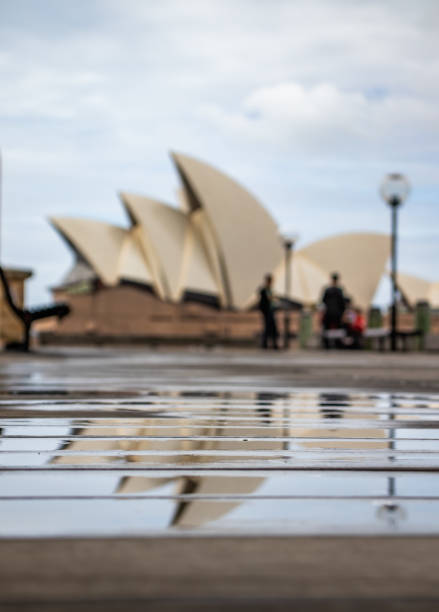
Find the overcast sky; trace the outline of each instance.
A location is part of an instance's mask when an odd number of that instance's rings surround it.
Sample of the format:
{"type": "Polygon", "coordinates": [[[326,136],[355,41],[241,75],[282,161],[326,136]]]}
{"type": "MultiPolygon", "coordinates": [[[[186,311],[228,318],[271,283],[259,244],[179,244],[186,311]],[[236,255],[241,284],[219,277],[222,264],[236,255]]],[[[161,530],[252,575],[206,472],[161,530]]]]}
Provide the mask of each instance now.
{"type": "Polygon", "coordinates": [[[439,281],[439,53],[439,0],[0,0],[0,144],[3,154],[3,199],[1,259],[5,265],[33,268],[35,276],[29,285],[28,301],[33,304],[50,300],[47,287],[57,283],[73,261],[68,249],[46,220],[49,215],[83,216],[127,225],[117,192],[126,189],[175,203],[178,181],[167,151],[182,151],[209,162],[235,177],[265,204],[281,228],[299,232],[302,245],[327,235],[352,230],[389,231],[389,212],[377,194],[382,175],[396,171],[406,173],[414,189],[400,213],[400,261],[402,270],[439,281]]]}

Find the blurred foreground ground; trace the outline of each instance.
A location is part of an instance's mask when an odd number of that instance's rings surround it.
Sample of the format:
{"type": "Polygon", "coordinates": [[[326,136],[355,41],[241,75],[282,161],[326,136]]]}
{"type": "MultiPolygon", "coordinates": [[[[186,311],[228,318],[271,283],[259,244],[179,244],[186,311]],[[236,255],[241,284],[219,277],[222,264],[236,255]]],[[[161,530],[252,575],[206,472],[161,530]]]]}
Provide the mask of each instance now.
{"type": "Polygon", "coordinates": [[[439,392],[439,353],[399,352],[394,354],[364,351],[267,351],[228,349],[201,349],[193,348],[144,350],[140,349],[90,348],[51,348],[28,355],[1,353],[0,358],[2,386],[17,383],[38,389],[39,394],[46,388],[52,391],[58,385],[60,389],[76,392],[89,389],[95,392],[108,389],[136,391],[157,387],[199,386],[200,390],[208,391],[212,388],[238,387],[251,389],[256,385],[272,388],[290,388],[299,387],[322,388],[329,387],[393,391],[397,390],[439,392]]]}
{"type": "MultiPolygon", "coordinates": [[[[119,350],[105,349],[54,349],[30,355],[0,355],[1,445],[3,470],[0,609],[9,610],[275,610],[437,610],[439,605],[438,562],[439,545],[438,488],[439,398],[438,355],[415,353],[382,354],[345,352],[272,352],[209,350],[119,350]],[[186,489],[163,493],[166,503],[178,504],[170,528],[144,535],[131,527],[153,515],[149,509],[160,501],[154,490],[138,490],[135,502],[104,492],[100,481],[120,474],[125,478],[169,476],[175,483],[187,478],[186,489]],[[276,488],[241,491],[227,489],[238,473],[245,483],[256,476],[276,488]],[[185,434],[175,447],[164,460],[159,452],[167,426],[185,434]],[[377,510],[390,501],[405,511],[400,528],[396,514],[382,521],[377,510]],[[93,490],[82,496],[66,494],[68,479],[80,490],[86,476],[94,479],[93,490]],[[84,503],[92,504],[97,527],[90,532],[81,527],[84,503]],[[96,445],[96,427],[106,427],[104,439],[114,443],[110,450],[96,445]],[[100,534],[99,523],[108,524],[113,515],[119,522],[107,536],[100,534]],[[233,513],[224,516],[210,504],[229,504],[233,496],[233,513]],[[206,511],[216,516],[215,529],[203,532],[206,511]],[[293,516],[299,502],[314,523],[293,516]],[[142,504],[130,516],[124,509],[132,503],[142,504]],[[205,488],[222,478],[220,491],[205,488]],[[241,528],[229,518],[241,512],[241,528]],[[125,432],[136,425],[137,437],[125,432]],[[117,425],[125,435],[115,435],[117,425]]],[[[157,525],[167,510],[158,505],[157,525]]]]}

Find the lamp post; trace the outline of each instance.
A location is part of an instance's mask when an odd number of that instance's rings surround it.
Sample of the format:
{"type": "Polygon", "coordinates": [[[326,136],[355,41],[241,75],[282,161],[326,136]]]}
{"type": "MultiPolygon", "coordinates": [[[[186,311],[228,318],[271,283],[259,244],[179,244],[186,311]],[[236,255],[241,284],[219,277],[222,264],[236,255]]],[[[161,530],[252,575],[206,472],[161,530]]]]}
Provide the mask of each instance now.
{"type": "Polygon", "coordinates": [[[297,234],[290,233],[286,233],[282,236],[285,258],[284,267],[285,271],[284,286],[285,303],[284,316],[284,349],[288,349],[290,342],[290,310],[289,301],[291,296],[292,280],[292,262],[294,246],[298,238],[297,234]]]}
{"type": "Polygon", "coordinates": [[[392,289],[391,312],[391,350],[396,352],[397,344],[397,292],[398,294],[397,282],[397,212],[400,205],[404,202],[408,195],[410,190],[410,186],[407,179],[404,175],[397,173],[393,173],[385,176],[381,185],[380,190],[381,195],[384,200],[391,208],[391,277],[392,289]]]}

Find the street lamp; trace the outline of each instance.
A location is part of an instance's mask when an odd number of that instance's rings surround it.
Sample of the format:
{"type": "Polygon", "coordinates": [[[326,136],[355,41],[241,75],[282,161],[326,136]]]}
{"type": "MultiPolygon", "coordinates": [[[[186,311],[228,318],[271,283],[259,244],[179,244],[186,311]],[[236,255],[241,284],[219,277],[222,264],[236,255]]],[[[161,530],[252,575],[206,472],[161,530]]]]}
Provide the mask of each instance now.
{"type": "Polygon", "coordinates": [[[397,225],[397,212],[398,208],[408,196],[410,189],[410,185],[407,179],[404,175],[397,173],[393,173],[385,176],[381,185],[380,190],[381,196],[391,208],[391,271],[392,293],[391,316],[391,350],[396,352],[397,326],[397,225]]]}
{"type": "Polygon", "coordinates": [[[284,310],[284,349],[288,349],[290,341],[290,309],[289,300],[291,299],[292,275],[292,262],[294,246],[298,239],[298,235],[290,232],[283,234],[282,240],[285,256],[285,263],[284,267],[285,271],[284,284],[285,305],[284,310]]]}

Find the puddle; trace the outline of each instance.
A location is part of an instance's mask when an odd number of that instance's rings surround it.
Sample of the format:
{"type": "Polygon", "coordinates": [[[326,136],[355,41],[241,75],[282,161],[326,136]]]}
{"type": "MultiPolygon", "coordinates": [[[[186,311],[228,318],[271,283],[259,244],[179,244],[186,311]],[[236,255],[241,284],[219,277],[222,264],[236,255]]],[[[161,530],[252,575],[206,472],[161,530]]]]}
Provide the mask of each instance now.
{"type": "Polygon", "coordinates": [[[137,500],[56,500],[49,502],[34,500],[25,503],[13,500],[2,503],[2,534],[8,537],[79,536],[149,535],[208,534],[257,534],[298,535],[309,534],[346,535],[354,533],[369,534],[428,534],[435,530],[439,508],[439,501],[416,502],[406,501],[390,512],[381,499],[374,502],[358,500],[277,500],[215,501],[197,500],[192,502],[163,499],[137,500]]]}
{"type": "Polygon", "coordinates": [[[267,533],[300,534],[439,533],[439,398],[430,396],[304,391],[284,392],[201,392],[185,390],[178,394],[175,390],[138,397],[105,397],[41,399],[31,398],[0,401],[0,406],[8,406],[7,417],[0,418],[0,537],[190,533],[267,533]],[[35,409],[38,416],[28,416],[35,409]]]}

